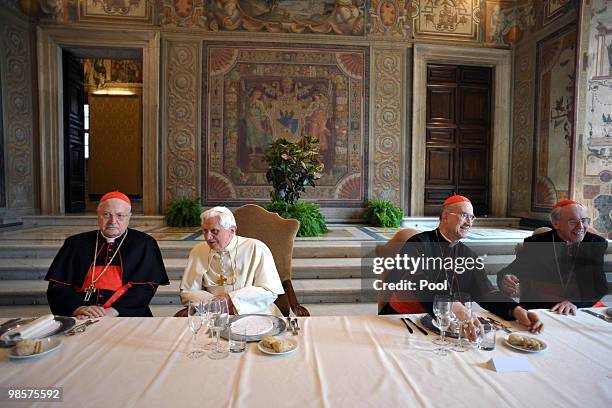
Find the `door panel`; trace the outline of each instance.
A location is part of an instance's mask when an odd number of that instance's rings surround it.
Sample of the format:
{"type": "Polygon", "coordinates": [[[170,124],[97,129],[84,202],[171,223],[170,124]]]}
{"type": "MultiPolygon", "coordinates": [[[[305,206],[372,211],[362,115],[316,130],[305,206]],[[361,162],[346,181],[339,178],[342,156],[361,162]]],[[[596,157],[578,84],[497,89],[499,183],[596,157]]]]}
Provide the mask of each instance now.
{"type": "Polygon", "coordinates": [[[425,192],[424,206],[426,215],[437,215],[444,200],[454,193],[466,195],[472,202],[476,216],[486,214],[488,210],[489,150],[491,115],[491,90],[492,72],[490,68],[475,67],[428,65],[427,102],[425,192]]]}
{"type": "Polygon", "coordinates": [[[85,211],[85,168],[84,145],[84,97],[83,66],[77,59],[65,50],[62,52],[63,68],[64,104],[64,154],[65,208],[67,213],[81,212],[85,211]]]}

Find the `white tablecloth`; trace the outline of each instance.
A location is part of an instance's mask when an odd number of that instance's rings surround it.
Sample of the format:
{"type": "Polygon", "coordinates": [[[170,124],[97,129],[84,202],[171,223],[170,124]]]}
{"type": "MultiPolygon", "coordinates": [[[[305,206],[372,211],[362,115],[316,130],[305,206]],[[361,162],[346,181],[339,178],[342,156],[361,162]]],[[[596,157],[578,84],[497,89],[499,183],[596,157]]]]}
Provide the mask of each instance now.
{"type": "MultiPolygon", "coordinates": [[[[487,362],[492,356],[517,356],[500,338],[495,352],[475,350],[441,357],[433,354],[432,335],[424,336],[417,331],[410,335],[402,322],[395,317],[317,317],[300,319],[301,333],[298,337],[284,334],[299,341],[299,350],[283,357],[262,354],[254,343],[249,344],[246,352],[215,361],[205,357],[191,361],[185,356],[193,344],[186,318],[109,318],[89,327],[85,333],[71,337],[63,337],[63,348],[38,359],[13,361],[8,359],[8,348],[0,351],[0,386],[63,387],[65,407],[140,407],[309,406],[315,407],[370,406],[443,406],[452,407],[475,406],[562,406],[601,407],[612,406],[612,325],[582,312],[575,316],[561,316],[539,311],[546,326],[540,338],[548,344],[547,351],[526,355],[534,371],[500,374],[488,367],[487,362]]],[[[205,335],[200,334],[197,342],[205,343],[205,335]]]]}

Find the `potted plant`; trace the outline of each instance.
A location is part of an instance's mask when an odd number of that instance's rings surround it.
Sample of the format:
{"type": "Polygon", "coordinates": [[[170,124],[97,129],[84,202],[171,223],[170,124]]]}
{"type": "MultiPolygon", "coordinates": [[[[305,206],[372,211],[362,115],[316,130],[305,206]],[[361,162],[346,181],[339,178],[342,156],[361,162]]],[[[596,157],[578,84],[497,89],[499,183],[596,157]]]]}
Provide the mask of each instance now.
{"type": "Polygon", "coordinates": [[[380,227],[393,227],[395,228],[400,227],[401,221],[403,217],[403,210],[395,205],[390,201],[384,200],[372,199],[368,201],[368,206],[366,210],[366,220],[371,226],[380,227]]]}
{"type": "Polygon", "coordinates": [[[275,212],[284,218],[294,218],[300,220],[300,227],[297,236],[317,236],[328,231],[324,219],[317,204],[298,202],[300,195],[305,191],[307,186],[315,187],[315,181],[319,179],[323,170],[323,163],[319,161],[318,139],[311,136],[304,136],[296,143],[290,142],[283,138],[279,139],[272,143],[269,150],[265,153],[264,158],[268,165],[266,176],[268,182],[272,184],[273,189],[270,194],[272,203],[266,207],[268,211],[275,212]]]}
{"type": "Polygon", "coordinates": [[[199,226],[201,222],[200,221],[201,203],[199,198],[192,199],[184,197],[181,197],[174,199],[166,210],[165,215],[166,225],[174,227],[184,227],[199,226]]]}

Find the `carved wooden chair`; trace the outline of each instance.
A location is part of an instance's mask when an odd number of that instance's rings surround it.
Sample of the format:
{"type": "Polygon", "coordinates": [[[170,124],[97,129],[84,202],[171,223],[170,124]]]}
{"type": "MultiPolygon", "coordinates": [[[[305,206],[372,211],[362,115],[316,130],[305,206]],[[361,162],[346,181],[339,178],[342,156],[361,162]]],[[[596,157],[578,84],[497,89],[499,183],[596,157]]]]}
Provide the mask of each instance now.
{"type": "Polygon", "coordinates": [[[288,316],[291,310],[298,316],[310,316],[309,310],[299,304],[291,282],[291,265],[294,241],[299,229],[299,221],[294,219],[284,219],[277,214],[266,210],[258,205],[248,204],[238,208],[234,211],[237,227],[237,234],[244,237],[255,238],[265,243],[271,250],[285,293],[277,298],[275,303],[284,316],[288,316]]]}

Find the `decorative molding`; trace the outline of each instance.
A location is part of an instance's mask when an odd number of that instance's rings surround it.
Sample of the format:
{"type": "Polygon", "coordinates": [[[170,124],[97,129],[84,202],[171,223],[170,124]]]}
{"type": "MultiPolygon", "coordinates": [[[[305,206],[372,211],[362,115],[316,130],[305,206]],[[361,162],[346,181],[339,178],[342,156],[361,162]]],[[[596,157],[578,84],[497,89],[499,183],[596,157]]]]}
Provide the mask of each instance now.
{"type": "Polygon", "coordinates": [[[412,156],[412,176],[410,212],[412,216],[422,215],[424,210],[425,143],[427,64],[432,63],[489,66],[495,69],[493,112],[494,121],[490,144],[491,157],[490,182],[490,192],[491,196],[489,216],[506,216],[507,210],[509,171],[508,162],[510,143],[510,109],[511,93],[510,86],[512,75],[511,52],[507,50],[447,46],[419,45],[414,47],[413,99],[412,156]]]}
{"type": "Polygon", "coordinates": [[[166,207],[173,198],[184,197],[194,198],[200,196],[199,188],[200,184],[200,140],[201,128],[200,124],[201,76],[201,41],[187,41],[183,39],[163,38],[163,54],[165,86],[162,90],[162,97],[165,102],[162,117],[162,133],[163,137],[162,162],[167,164],[163,168],[162,183],[163,199],[162,208],[166,207]]]}
{"type": "Polygon", "coordinates": [[[373,137],[370,143],[369,168],[369,197],[389,200],[403,207],[401,190],[404,184],[404,164],[405,160],[403,155],[404,147],[404,141],[402,135],[404,88],[402,81],[404,77],[403,66],[404,51],[396,49],[373,49],[373,55],[372,92],[374,105],[371,113],[372,133],[373,137]]]}
{"type": "Polygon", "coordinates": [[[39,109],[40,155],[40,190],[41,212],[45,214],[64,214],[63,135],[63,103],[61,87],[61,48],[78,47],[139,48],[143,54],[143,129],[143,214],[158,214],[159,208],[158,106],[159,66],[159,33],[145,30],[124,29],[120,31],[62,27],[41,26],[37,27],[39,109]]]}
{"type": "Polygon", "coordinates": [[[0,19],[2,30],[2,42],[0,46],[2,67],[0,69],[2,76],[2,89],[4,136],[6,196],[6,208],[27,213],[33,211],[36,205],[35,201],[34,140],[34,110],[32,96],[32,79],[31,70],[32,64],[30,32],[28,26],[24,22],[0,19]]]}

